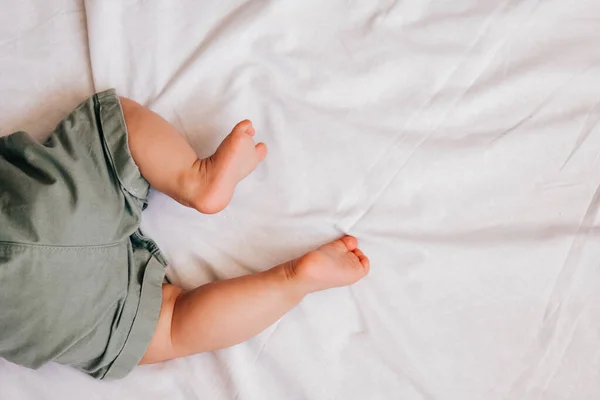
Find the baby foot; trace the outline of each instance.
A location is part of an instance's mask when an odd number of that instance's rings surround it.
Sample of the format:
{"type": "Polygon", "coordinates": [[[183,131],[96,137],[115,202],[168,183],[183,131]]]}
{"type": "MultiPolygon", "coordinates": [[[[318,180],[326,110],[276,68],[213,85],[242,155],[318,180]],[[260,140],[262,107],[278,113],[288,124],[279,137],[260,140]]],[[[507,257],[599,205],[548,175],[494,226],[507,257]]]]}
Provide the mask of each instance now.
{"type": "Polygon", "coordinates": [[[313,292],[330,288],[350,285],[358,281],[368,274],[370,267],[369,259],[358,248],[358,240],[351,236],[346,236],[323,246],[318,249],[309,253],[302,257],[286,264],[286,273],[289,278],[298,281],[307,293],[313,292]]]}
{"type": "Polygon", "coordinates": [[[216,151],[211,157],[197,161],[194,169],[197,173],[188,180],[188,204],[203,213],[208,214],[217,213],[225,208],[231,200],[237,183],[250,174],[267,155],[267,146],[263,143],[255,144],[253,138],[255,131],[250,120],[245,120],[238,123],[220,145],[216,151]]]}

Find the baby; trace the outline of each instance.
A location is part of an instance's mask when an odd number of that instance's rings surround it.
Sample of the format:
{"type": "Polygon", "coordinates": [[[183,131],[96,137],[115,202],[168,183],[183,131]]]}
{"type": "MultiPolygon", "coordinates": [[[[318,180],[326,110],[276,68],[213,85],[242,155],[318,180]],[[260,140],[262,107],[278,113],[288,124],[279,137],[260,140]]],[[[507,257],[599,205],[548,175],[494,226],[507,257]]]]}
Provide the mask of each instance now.
{"type": "Polygon", "coordinates": [[[238,123],[212,156],[201,160],[175,128],[150,110],[109,90],[95,95],[83,103],[61,122],[46,142],[40,144],[22,131],[0,139],[0,356],[19,365],[36,368],[50,361],[71,365],[96,378],[116,379],[125,376],[136,366],[228,347],[253,337],[280,318],[311,292],[353,284],[369,272],[369,260],[358,248],[357,240],[349,235],[327,244],[299,258],[256,274],[210,283],[188,292],[165,282],[165,260],[155,243],[138,230],[150,185],[184,205],[206,214],[218,213],[228,205],[238,182],[250,174],[267,155],[266,144],[253,142],[255,132],[250,120],[238,123]]]}

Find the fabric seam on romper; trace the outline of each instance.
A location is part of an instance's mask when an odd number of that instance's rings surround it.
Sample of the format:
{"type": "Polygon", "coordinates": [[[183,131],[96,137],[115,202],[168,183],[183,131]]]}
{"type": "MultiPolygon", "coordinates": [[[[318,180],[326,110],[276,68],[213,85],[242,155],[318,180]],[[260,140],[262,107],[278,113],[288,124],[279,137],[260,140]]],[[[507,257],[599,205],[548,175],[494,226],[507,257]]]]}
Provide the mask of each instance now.
{"type": "Polygon", "coordinates": [[[71,246],[67,245],[63,246],[59,245],[48,245],[32,243],[27,243],[4,241],[0,241],[0,247],[19,247],[34,248],[47,249],[62,250],[66,251],[73,250],[75,251],[80,250],[97,249],[101,249],[115,247],[121,245],[126,242],[127,239],[116,242],[100,245],[83,245],[71,246]]]}
{"type": "MultiPolygon", "coordinates": [[[[105,128],[103,120],[103,112],[106,107],[104,97],[100,98],[98,93],[93,96],[94,111],[96,122],[104,150],[109,162],[109,166],[114,175],[119,183],[120,188],[144,203],[147,201],[145,196],[137,192],[137,190],[129,185],[125,183],[126,178],[120,174],[120,168],[118,168],[112,148],[107,142],[105,134],[105,128]]],[[[137,174],[140,178],[146,181],[134,160],[129,147],[129,134],[120,102],[117,96],[116,102],[119,108],[119,117],[122,119],[121,124],[125,131],[128,160],[135,166],[137,174]]]]}

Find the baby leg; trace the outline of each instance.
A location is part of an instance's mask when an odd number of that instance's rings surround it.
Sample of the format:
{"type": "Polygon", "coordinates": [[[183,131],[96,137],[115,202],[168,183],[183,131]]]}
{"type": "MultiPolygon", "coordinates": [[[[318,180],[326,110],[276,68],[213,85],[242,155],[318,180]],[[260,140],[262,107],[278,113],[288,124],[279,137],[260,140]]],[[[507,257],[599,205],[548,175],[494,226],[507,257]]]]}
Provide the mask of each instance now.
{"type": "Polygon", "coordinates": [[[163,302],[156,331],[140,364],[154,363],[188,355],[225,348],[242,342],[256,335],[276,321],[297,304],[309,293],[333,287],[349,285],[363,278],[369,272],[369,260],[357,247],[357,240],[349,235],[339,240],[332,242],[300,258],[263,272],[232,279],[209,283],[187,293],[171,285],[163,286],[163,302]]]}
{"type": "MultiPolygon", "coordinates": [[[[346,236],[300,258],[260,273],[207,284],[187,293],[173,285],[163,285],[163,300],[158,323],[149,347],[140,363],[145,364],[228,347],[249,339],[268,327],[301,301],[306,294],[333,287],[352,284],[366,275],[369,269],[369,261],[359,249],[355,238],[346,236]]],[[[142,174],[152,186],[186,205],[208,214],[222,210],[230,201],[237,183],[253,171],[267,154],[266,145],[253,142],[254,129],[249,121],[241,121],[225,139],[212,157],[199,159],[193,150],[171,125],[150,110],[130,100],[122,98],[121,102],[127,126],[131,153],[142,174]]]]}
{"type": "Polygon", "coordinates": [[[229,203],[238,182],[252,172],[267,154],[266,146],[262,143],[255,144],[253,138],[255,131],[250,121],[243,121],[237,124],[212,156],[205,159],[199,159],[195,152],[173,126],[152,111],[129,99],[120,98],[128,131],[130,151],[142,174],[154,188],[170,196],[180,203],[208,214],[219,212],[229,203]]]}

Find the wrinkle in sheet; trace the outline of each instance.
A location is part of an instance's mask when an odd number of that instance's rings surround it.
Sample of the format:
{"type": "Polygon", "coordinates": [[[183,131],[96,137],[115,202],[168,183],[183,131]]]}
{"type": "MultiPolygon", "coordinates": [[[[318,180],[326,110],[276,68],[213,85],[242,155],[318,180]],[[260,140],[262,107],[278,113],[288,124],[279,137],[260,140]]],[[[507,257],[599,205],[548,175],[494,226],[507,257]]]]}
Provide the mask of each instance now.
{"type": "MultiPolygon", "coordinates": [[[[256,354],[251,363],[252,368],[249,370],[253,369],[260,358],[268,342],[278,329],[282,319],[278,319],[270,328],[269,327],[270,331],[259,348],[256,354]]],[[[241,389],[241,385],[240,385],[233,396],[233,400],[237,400],[241,394],[240,387],[241,389]]]]}
{"type": "Polygon", "coordinates": [[[582,225],[578,226],[563,224],[550,224],[543,226],[537,224],[528,226],[521,224],[516,226],[497,225],[466,230],[454,230],[447,232],[420,232],[413,229],[406,231],[396,228],[392,231],[380,229],[369,229],[369,234],[379,236],[383,241],[388,237],[395,241],[400,240],[404,242],[424,242],[433,244],[471,247],[475,245],[484,245],[495,246],[500,244],[523,243],[539,243],[545,241],[550,241],[567,236],[578,235],[581,230],[585,230],[588,237],[600,237],[600,227],[593,225],[582,225]]]}
{"type": "MultiPolygon", "coordinates": [[[[378,360],[390,370],[402,376],[411,386],[416,391],[425,399],[434,400],[435,398],[434,394],[428,389],[427,380],[424,376],[413,367],[415,363],[411,361],[405,351],[399,346],[398,341],[393,332],[385,329],[377,329],[377,338],[380,340],[367,342],[366,346],[373,347],[372,351],[378,355],[378,360]]],[[[378,314],[374,313],[370,313],[365,316],[367,325],[376,326],[381,328],[386,326],[385,322],[380,319],[378,314]]]]}
{"type": "Polygon", "coordinates": [[[14,36],[4,39],[0,42],[0,46],[10,45],[10,44],[24,40],[28,36],[36,33],[37,30],[43,28],[57,18],[65,15],[76,14],[80,14],[85,11],[79,9],[71,11],[67,11],[63,8],[55,12],[49,16],[42,22],[35,25],[24,30],[19,30],[17,34],[14,36]]]}
{"type": "MultiPolygon", "coordinates": [[[[289,368],[286,367],[279,358],[276,358],[267,353],[263,357],[263,363],[269,370],[273,372],[273,379],[277,380],[280,384],[278,385],[280,389],[286,392],[286,398],[291,399],[309,399],[313,396],[309,395],[310,389],[317,390],[319,386],[315,387],[301,384],[297,377],[292,375],[289,368]]],[[[240,395],[244,394],[241,390],[233,400],[241,399],[240,395]]]]}
{"type": "Polygon", "coordinates": [[[544,322],[556,313],[560,313],[561,299],[571,286],[576,272],[578,268],[580,255],[584,244],[594,231],[600,230],[600,228],[594,225],[594,221],[600,208],[600,186],[598,186],[581,222],[576,236],[568,253],[565,261],[557,277],[553,291],[544,316],[544,322]]]}
{"type": "MultiPolygon", "coordinates": [[[[558,351],[564,355],[567,346],[573,336],[575,327],[571,327],[561,319],[567,318],[563,314],[564,303],[569,300],[576,274],[581,273],[580,257],[584,247],[593,230],[598,230],[594,223],[600,208],[600,184],[596,190],[586,210],[567,256],[555,280],[554,287],[550,295],[538,332],[538,341],[533,347],[527,364],[514,381],[511,391],[512,394],[527,392],[535,383],[535,378],[544,380],[546,388],[550,378],[544,378],[545,373],[541,366],[547,366],[553,350],[558,351]],[[567,337],[568,342],[564,344],[559,334],[565,329],[569,330],[567,337]],[[556,346],[560,349],[555,350],[556,346]]],[[[582,307],[580,307],[574,321],[578,321],[582,312],[582,307]]],[[[555,362],[552,367],[555,371],[558,367],[555,362]]]]}
{"type": "Polygon", "coordinates": [[[584,307],[576,317],[569,334],[568,335],[568,339],[562,350],[558,360],[555,364],[552,371],[544,384],[540,394],[539,399],[544,399],[550,385],[552,383],[560,369],[562,360],[564,359],[571,344],[572,344],[575,333],[578,327],[581,320],[585,306],[584,307]]]}
{"type": "Polygon", "coordinates": [[[351,298],[356,312],[358,316],[360,327],[359,331],[353,333],[353,335],[364,335],[369,333],[369,328],[366,322],[367,320],[366,316],[368,311],[363,309],[356,293],[356,289],[353,287],[349,287],[349,293],[351,298]]]}
{"type": "MultiPolygon", "coordinates": [[[[532,16],[533,10],[529,15],[521,17],[521,19],[517,22],[516,27],[512,28],[506,36],[502,40],[497,42],[495,48],[488,57],[483,67],[477,73],[465,89],[455,100],[451,107],[452,108],[456,106],[463,97],[470,93],[473,86],[486,71],[493,65],[492,63],[503,48],[510,43],[512,36],[518,34],[526,20],[532,16]]],[[[511,3],[519,3],[514,0],[508,0],[502,7],[498,7],[498,11],[494,11],[494,15],[501,13],[506,7],[510,7],[511,3]]],[[[536,0],[536,6],[542,0],[536,0]]]]}
{"type": "Polygon", "coordinates": [[[255,22],[253,16],[257,15],[264,9],[270,5],[270,0],[247,0],[247,1],[229,12],[221,21],[217,26],[210,30],[204,38],[187,58],[176,70],[172,76],[158,93],[145,104],[150,107],[164,95],[171,91],[185,77],[190,66],[196,62],[202,57],[207,55],[207,50],[217,42],[223,41],[232,34],[229,32],[233,30],[238,30],[240,26],[249,25],[255,22]]]}
{"type": "MultiPolygon", "coordinates": [[[[554,88],[532,111],[514,125],[498,134],[492,134],[495,136],[491,143],[492,144],[505,137],[509,134],[515,132],[519,128],[523,127],[527,123],[535,124],[531,120],[540,114],[541,112],[559,93],[572,84],[575,79],[584,75],[589,71],[593,70],[594,62],[581,70],[573,73],[559,85],[554,88]]],[[[566,119],[575,119],[585,109],[576,109],[572,114],[559,116],[553,115],[547,117],[535,125],[547,126],[553,123],[558,123],[563,121],[566,119]]],[[[571,154],[564,163],[560,170],[563,170],[571,156],[571,154]]],[[[587,115],[588,119],[591,111],[587,111],[587,115]]],[[[597,106],[598,102],[594,105],[597,106]]]]}
{"type": "Polygon", "coordinates": [[[600,96],[589,110],[575,143],[572,149],[562,165],[560,169],[562,171],[566,166],[569,162],[573,156],[581,147],[593,130],[597,125],[600,120],[600,96]]]}
{"type": "Polygon", "coordinates": [[[366,32],[374,30],[376,24],[386,18],[398,5],[398,0],[388,0],[388,4],[379,9],[368,18],[365,23],[365,28],[366,32]]]}
{"type": "Polygon", "coordinates": [[[530,121],[541,112],[544,108],[552,99],[556,93],[560,92],[561,89],[566,86],[569,81],[574,78],[574,74],[568,81],[561,85],[556,88],[549,94],[529,113],[507,129],[497,134],[493,134],[493,138],[489,144],[493,144],[502,139],[506,137],[510,134],[516,131],[530,121]]]}
{"type": "MultiPolygon", "coordinates": [[[[372,167],[365,172],[366,179],[348,193],[353,194],[363,193],[362,198],[358,199],[352,195],[348,195],[345,200],[338,207],[338,211],[342,211],[345,214],[341,217],[343,221],[340,225],[340,229],[344,232],[349,232],[372,208],[378,199],[394,181],[397,176],[410,160],[415,153],[437,130],[443,123],[457,103],[462,95],[460,95],[448,106],[446,106],[446,112],[444,116],[423,138],[411,151],[407,157],[401,161],[400,165],[394,168],[394,171],[380,189],[366,201],[364,198],[369,195],[361,190],[369,185],[365,183],[370,181],[369,175],[373,173],[376,167],[381,163],[384,158],[391,159],[390,155],[402,142],[402,131],[394,136],[391,142],[380,155],[376,157],[372,167]],[[354,200],[360,204],[369,204],[349,221],[351,210],[344,210],[348,207],[348,203],[354,200]]],[[[467,61],[471,53],[477,46],[490,28],[498,13],[514,0],[510,0],[494,9],[486,19],[482,28],[468,48],[465,54],[435,93],[428,99],[408,121],[406,126],[410,126],[413,120],[420,116],[430,105],[434,103],[445,87],[467,61]]]]}

